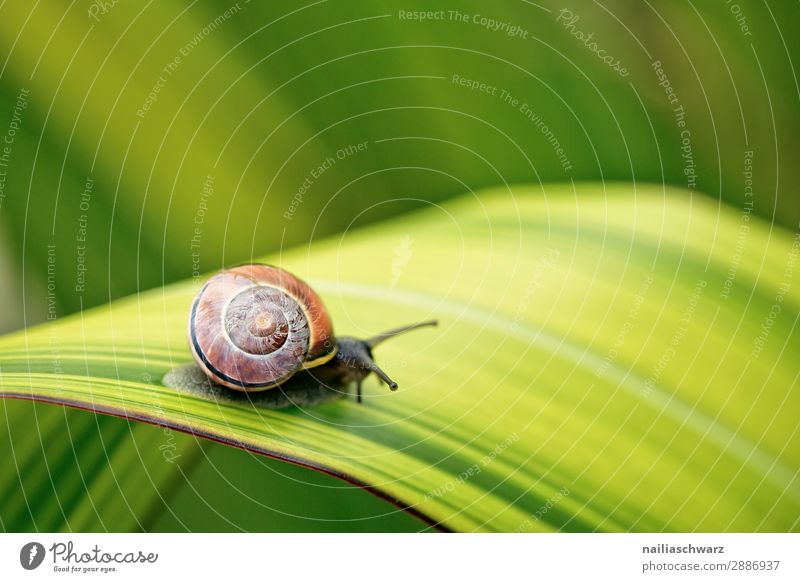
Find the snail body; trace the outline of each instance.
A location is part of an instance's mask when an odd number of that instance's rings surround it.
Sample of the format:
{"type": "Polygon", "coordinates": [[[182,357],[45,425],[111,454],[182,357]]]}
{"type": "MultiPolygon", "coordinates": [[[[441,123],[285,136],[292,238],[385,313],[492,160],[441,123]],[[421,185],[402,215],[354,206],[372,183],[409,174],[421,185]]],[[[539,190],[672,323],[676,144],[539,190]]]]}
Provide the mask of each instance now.
{"type": "Polygon", "coordinates": [[[386,339],[418,327],[437,324],[432,321],[399,328],[366,340],[347,337],[335,338],[330,317],[321,299],[308,284],[290,273],[274,266],[255,264],[236,267],[216,273],[201,289],[191,307],[188,329],[189,343],[197,364],[213,382],[234,390],[245,392],[257,392],[280,387],[288,388],[296,376],[313,377],[336,391],[353,382],[357,384],[357,398],[361,402],[361,382],[373,372],[394,391],[398,386],[372,360],[372,348],[386,339]]]}

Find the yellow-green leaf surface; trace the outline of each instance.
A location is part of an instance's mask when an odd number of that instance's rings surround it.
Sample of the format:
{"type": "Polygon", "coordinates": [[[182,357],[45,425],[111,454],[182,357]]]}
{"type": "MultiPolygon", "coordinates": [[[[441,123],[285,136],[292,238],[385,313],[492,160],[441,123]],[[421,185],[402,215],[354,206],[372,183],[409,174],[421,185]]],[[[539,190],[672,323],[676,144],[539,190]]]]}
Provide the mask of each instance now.
{"type": "Polygon", "coordinates": [[[798,412],[798,261],[800,238],[704,198],[658,187],[592,184],[503,189],[481,192],[373,227],[349,230],[335,239],[260,260],[279,265],[308,280],[326,301],[339,335],[370,335],[396,325],[431,318],[439,318],[440,327],[421,330],[379,346],[376,359],[401,385],[395,394],[370,379],[362,406],[349,398],[306,409],[270,410],[240,403],[210,401],[161,385],[165,374],[192,361],[184,332],[189,306],[202,280],[164,287],[0,340],[0,391],[7,396],[55,402],[163,425],[329,472],[365,486],[443,529],[514,531],[763,531],[797,531],[800,512],[798,412]]]}

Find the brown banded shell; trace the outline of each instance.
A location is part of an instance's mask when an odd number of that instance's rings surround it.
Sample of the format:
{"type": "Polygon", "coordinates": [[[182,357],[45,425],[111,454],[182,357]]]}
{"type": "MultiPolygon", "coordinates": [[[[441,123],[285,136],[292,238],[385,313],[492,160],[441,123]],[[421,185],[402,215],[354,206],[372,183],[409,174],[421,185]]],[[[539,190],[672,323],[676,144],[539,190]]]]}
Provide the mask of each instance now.
{"type": "Polygon", "coordinates": [[[268,265],[245,265],[220,272],[209,280],[201,290],[192,305],[189,321],[189,339],[194,357],[203,370],[217,383],[242,391],[261,391],[280,385],[302,368],[309,368],[325,363],[335,355],[336,349],[331,320],[320,298],[306,283],[284,270],[268,265]]]}

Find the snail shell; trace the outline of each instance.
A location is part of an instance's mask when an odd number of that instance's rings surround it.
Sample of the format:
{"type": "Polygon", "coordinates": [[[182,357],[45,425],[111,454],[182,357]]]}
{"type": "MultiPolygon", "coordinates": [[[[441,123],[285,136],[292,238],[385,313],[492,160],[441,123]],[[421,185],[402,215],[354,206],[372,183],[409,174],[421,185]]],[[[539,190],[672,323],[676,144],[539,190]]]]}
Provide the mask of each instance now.
{"type": "Polygon", "coordinates": [[[319,366],[334,357],[337,349],[330,318],[320,298],[304,281],[277,267],[256,264],[237,267],[218,273],[205,284],[194,301],[190,313],[188,334],[193,354],[198,364],[216,382],[236,390],[251,392],[266,390],[280,385],[301,369],[319,366]]]}

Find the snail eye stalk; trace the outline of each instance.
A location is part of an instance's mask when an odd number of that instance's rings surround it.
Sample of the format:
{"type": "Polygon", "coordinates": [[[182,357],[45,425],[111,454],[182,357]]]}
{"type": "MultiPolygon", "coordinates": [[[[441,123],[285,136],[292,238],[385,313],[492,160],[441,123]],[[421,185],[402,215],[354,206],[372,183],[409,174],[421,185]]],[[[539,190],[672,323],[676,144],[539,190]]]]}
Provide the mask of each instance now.
{"type": "Polygon", "coordinates": [[[361,340],[350,337],[340,337],[338,341],[338,351],[336,357],[336,364],[350,369],[351,379],[353,375],[356,382],[356,398],[358,403],[362,402],[361,387],[362,381],[369,373],[373,373],[393,391],[398,390],[398,384],[387,375],[374,361],[372,355],[372,349],[379,344],[388,339],[418,328],[437,325],[437,321],[432,320],[396,328],[375,336],[366,340],[361,340]]]}
{"type": "Polygon", "coordinates": [[[430,326],[438,326],[438,320],[431,320],[427,321],[409,325],[393,329],[375,336],[364,341],[369,347],[371,349],[386,340],[409,331],[423,327],[430,326]]]}
{"type": "MultiPolygon", "coordinates": [[[[364,369],[375,373],[381,380],[387,384],[392,391],[396,391],[399,385],[390,378],[382,369],[377,366],[374,361],[368,360],[363,365],[364,369]]],[[[362,403],[362,381],[360,378],[356,384],[356,399],[358,403],[362,403]]]]}
{"type": "Polygon", "coordinates": [[[373,362],[369,368],[374,373],[385,383],[389,386],[390,390],[395,391],[397,390],[398,384],[388,377],[386,373],[373,362]]]}
{"type": "Polygon", "coordinates": [[[396,390],[398,386],[373,360],[367,342],[357,342],[355,349],[349,349],[347,354],[343,354],[344,350],[339,351],[348,367],[358,370],[361,377],[357,382],[358,386],[357,396],[360,396],[360,388],[361,380],[371,372],[376,374],[381,380],[387,384],[392,391],[396,390]]]}

